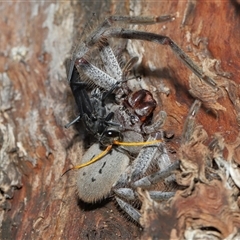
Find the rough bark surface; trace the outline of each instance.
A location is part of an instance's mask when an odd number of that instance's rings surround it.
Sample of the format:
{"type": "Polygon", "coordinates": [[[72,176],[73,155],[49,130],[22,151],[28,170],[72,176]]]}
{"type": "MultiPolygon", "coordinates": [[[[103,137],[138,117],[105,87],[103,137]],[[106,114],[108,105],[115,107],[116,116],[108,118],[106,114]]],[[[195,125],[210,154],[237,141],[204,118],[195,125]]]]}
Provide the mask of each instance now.
{"type": "MultiPolygon", "coordinates": [[[[72,49],[85,26],[92,18],[93,11],[101,18],[115,13],[137,15],[162,15],[176,12],[175,21],[143,27],[148,31],[168,36],[193,58],[195,62],[209,74],[216,75],[221,83],[231,82],[215,103],[209,103],[209,97],[205,100],[204,105],[197,117],[197,121],[202,124],[210,137],[217,132],[221,133],[227,143],[234,142],[239,131],[238,80],[240,44],[239,46],[240,28],[239,5],[237,1],[193,1],[140,1],[136,0],[120,2],[106,0],[98,1],[23,2],[19,1],[0,3],[0,25],[1,29],[0,46],[0,148],[0,213],[1,239],[139,239],[142,231],[138,226],[127,219],[117,207],[112,198],[95,205],[86,205],[78,200],[73,171],[61,177],[62,172],[72,164],[78,163],[84,150],[83,133],[74,128],[66,130],[63,126],[73,118],[75,104],[66,79],[65,61],[71,54],[72,49]],[[218,66],[216,60],[222,63],[218,66]]],[[[149,42],[133,41],[127,45],[130,54],[142,56],[142,71],[145,81],[146,87],[154,92],[154,96],[158,101],[158,111],[162,109],[167,112],[168,117],[164,130],[169,133],[174,133],[174,139],[169,149],[177,153],[184,122],[194,98],[189,92],[191,73],[177,58],[168,46],[162,46],[149,42]],[[170,94],[160,92],[160,83],[170,90],[170,94]]],[[[173,153],[173,160],[178,156],[173,153]]]]}

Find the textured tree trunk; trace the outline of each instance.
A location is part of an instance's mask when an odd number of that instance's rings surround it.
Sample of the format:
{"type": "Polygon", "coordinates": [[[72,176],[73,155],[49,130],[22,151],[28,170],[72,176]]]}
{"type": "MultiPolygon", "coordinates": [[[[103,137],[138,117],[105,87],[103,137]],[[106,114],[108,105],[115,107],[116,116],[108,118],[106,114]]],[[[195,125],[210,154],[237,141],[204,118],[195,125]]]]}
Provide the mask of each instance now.
{"type": "MultiPolygon", "coordinates": [[[[147,26],[141,29],[170,37],[176,43],[201,67],[208,73],[216,74],[224,78],[228,77],[237,84],[239,83],[238,74],[239,69],[240,31],[239,5],[237,1],[164,1],[152,2],[135,0],[122,2],[107,0],[102,1],[16,2],[8,2],[0,3],[0,27],[1,31],[0,52],[0,99],[1,103],[0,120],[0,207],[1,239],[140,239],[141,229],[125,217],[111,198],[96,205],[87,205],[79,201],[76,192],[74,170],[61,177],[62,172],[72,164],[77,164],[84,150],[83,131],[72,128],[66,130],[63,126],[72,119],[75,105],[66,77],[65,60],[71,56],[72,49],[87,23],[94,18],[92,12],[101,18],[115,13],[126,15],[154,15],[177,14],[174,21],[147,26]],[[215,60],[221,60],[221,66],[216,68],[214,64],[215,60]]],[[[175,134],[172,147],[175,152],[173,159],[177,159],[177,151],[184,122],[194,98],[189,92],[189,79],[192,73],[174,54],[169,46],[161,46],[151,42],[133,41],[128,44],[129,54],[142,57],[142,73],[147,87],[153,92],[158,102],[157,112],[162,109],[169,115],[163,130],[175,134]],[[169,94],[161,92],[162,85],[169,90],[169,94]]],[[[239,130],[237,97],[229,96],[227,90],[214,106],[207,101],[197,117],[210,136],[221,131],[226,141],[233,142],[239,130]],[[212,109],[210,118],[206,110],[212,109]]]]}

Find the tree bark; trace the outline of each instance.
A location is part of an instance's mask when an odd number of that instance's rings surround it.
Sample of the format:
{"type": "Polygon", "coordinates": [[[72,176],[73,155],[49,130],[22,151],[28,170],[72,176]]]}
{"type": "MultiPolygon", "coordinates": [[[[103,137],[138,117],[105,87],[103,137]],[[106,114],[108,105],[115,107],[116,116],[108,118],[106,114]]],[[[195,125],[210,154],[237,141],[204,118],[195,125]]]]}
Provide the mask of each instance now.
{"type": "MultiPolygon", "coordinates": [[[[65,60],[71,56],[72,48],[77,42],[87,23],[93,20],[93,12],[102,19],[114,13],[126,15],[154,15],[177,14],[174,21],[139,28],[147,31],[169,36],[176,43],[204,70],[236,83],[238,88],[239,55],[240,49],[239,43],[240,31],[239,5],[237,1],[161,1],[155,2],[134,0],[121,2],[108,0],[102,1],[71,1],[54,2],[5,2],[0,4],[0,24],[1,28],[0,81],[1,93],[0,130],[1,134],[0,179],[1,208],[0,213],[1,239],[140,239],[141,229],[125,217],[111,198],[95,205],[86,205],[78,200],[75,184],[75,175],[73,171],[61,177],[62,172],[72,164],[77,164],[84,151],[83,132],[77,128],[64,129],[64,125],[72,119],[75,105],[66,77],[65,60]],[[216,60],[221,60],[220,67],[211,64],[216,60]]],[[[151,90],[158,102],[157,111],[164,110],[169,114],[163,130],[175,134],[171,148],[176,152],[172,159],[177,159],[177,151],[185,119],[194,98],[189,92],[191,71],[175,57],[169,46],[162,46],[151,42],[133,41],[127,44],[130,54],[142,57],[142,74],[147,88],[151,90]],[[160,91],[162,83],[169,91],[169,95],[160,91]]],[[[197,117],[197,121],[202,124],[210,136],[220,131],[228,143],[234,141],[239,131],[237,96],[233,98],[226,90],[218,100],[219,105],[213,106],[207,101],[197,117]],[[210,107],[211,113],[207,111],[210,107]]]]}

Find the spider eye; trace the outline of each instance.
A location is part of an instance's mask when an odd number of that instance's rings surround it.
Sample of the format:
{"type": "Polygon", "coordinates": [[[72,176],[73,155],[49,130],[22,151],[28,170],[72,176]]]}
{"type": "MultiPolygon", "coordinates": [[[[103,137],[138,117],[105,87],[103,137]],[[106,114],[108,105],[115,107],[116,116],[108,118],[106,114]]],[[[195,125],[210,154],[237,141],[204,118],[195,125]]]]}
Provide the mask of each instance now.
{"type": "Polygon", "coordinates": [[[120,132],[118,131],[113,130],[109,130],[105,132],[105,136],[111,138],[116,138],[120,136],[120,132]]]}
{"type": "Polygon", "coordinates": [[[103,146],[108,146],[112,144],[113,144],[114,140],[122,141],[123,136],[122,136],[121,132],[117,129],[107,129],[106,131],[105,129],[105,133],[104,131],[100,138],[100,141],[103,146]]]}

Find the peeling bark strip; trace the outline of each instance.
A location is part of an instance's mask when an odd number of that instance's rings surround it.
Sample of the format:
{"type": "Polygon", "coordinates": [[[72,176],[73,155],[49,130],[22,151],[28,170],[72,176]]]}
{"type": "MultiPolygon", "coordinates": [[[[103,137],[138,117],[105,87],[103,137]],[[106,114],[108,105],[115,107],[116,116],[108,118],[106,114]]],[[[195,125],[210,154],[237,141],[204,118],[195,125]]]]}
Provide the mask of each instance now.
{"type": "MultiPolygon", "coordinates": [[[[138,56],[141,61],[141,71],[143,78],[141,85],[155,94],[154,98],[158,100],[158,110],[165,110],[168,116],[165,125],[166,133],[175,136],[167,145],[173,160],[178,158],[180,137],[185,118],[191,105],[196,97],[202,99],[204,107],[200,110],[197,119],[211,139],[217,132],[218,144],[211,148],[215,159],[221,160],[221,149],[225,146],[229,152],[227,164],[223,160],[219,166],[225,169],[230,166],[230,175],[235,185],[239,186],[238,173],[238,156],[239,108],[239,58],[237,54],[240,50],[239,41],[239,7],[237,1],[172,1],[145,2],[133,0],[122,2],[109,0],[90,2],[74,0],[54,3],[46,2],[4,2],[0,4],[0,24],[1,28],[0,55],[0,196],[0,235],[0,239],[116,239],[140,239],[139,227],[127,220],[110,199],[98,205],[90,206],[78,201],[75,189],[75,174],[70,174],[60,179],[63,169],[71,164],[77,164],[82,155],[82,137],[75,128],[66,130],[62,127],[75,116],[73,99],[68,86],[64,63],[66,58],[70,56],[71,52],[83,30],[86,23],[94,21],[92,15],[93,11],[101,18],[114,13],[120,14],[118,9],[123,9],[122,15],[151,15],[155,16],[178,13],[178,17],[174,21],[147,27],[147,31],[168,36],[182,48],[203,69],[205,74],[213,78],[221,89],[220,93],[215,95],[210,91],[201,90],[202,83],[195,79],[189,83],[192,74],[174,57],[169,49],[152,43],[140,42],[135,40],[128,43],[127,48],[132,56],[138,56]],[[221,67],[215,62],[221,60],[221,67]]],[[[223,237],[230,235],[234,237],[237,220],[232,216],[232,212],[239,210],[237,189],[225,191],[224,182],[221,178],[219,181],[214,180],[207,186],[203,183],[197,183],[190,196],[186,198],[179,193],[172,201],[170,205],[175,214],[163,218],[166,225],[164,238],[174,238],[182,234],[185,227],[200,225],[209,220],[205,214],[212,209],[212,200],[216,207],[217,217],[212,222],[218,225],[223,237]],[[204,210],[199,221],[194,221],[196,214],[184,206],[197,206],[197,213],[204,210]],[[206,193],[216,191],[217,200],[206,193]],[[171,231],[173,225],[180,231],[171,231]],[[234,208],[229,210],[230,199],[234,208]],[[209,204],[202,205],[208,198],[209,204]],[[186,219],[187,210],[190,217],[186,219]],[[228,224],[223,224],[229,218],[228,224]]],[[[146,228],[142,239],[149,239],[152,233],[146,228]]],[[[143,216],[148,219],[152,216],[146,211],[143,216]]],[[[154,211],[162,216],[166,213],[158,210],[154,211]]],[[[163,220],[154,228],[159,230],[163,220]]],[[[184,235],[185,239],[190,235],[184,235]]]]}

